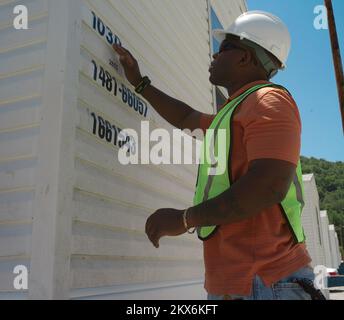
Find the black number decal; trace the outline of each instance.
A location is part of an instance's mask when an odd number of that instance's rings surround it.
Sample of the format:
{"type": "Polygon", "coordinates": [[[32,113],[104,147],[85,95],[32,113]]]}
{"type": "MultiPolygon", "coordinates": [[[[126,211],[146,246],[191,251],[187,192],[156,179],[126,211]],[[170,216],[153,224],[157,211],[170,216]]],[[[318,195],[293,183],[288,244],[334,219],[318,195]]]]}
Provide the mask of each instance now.
{"type": "Polygon", "coordinates": [[[112,127],[114,131],[114,145],[117,146],[117,130],[116,126],[113,125],[112,127]]]}
{"type": "Polygon", "coordinates": [[[135,112],[136,111],[138,111],[138,99],[135,94],[133,94],[134,102],[133,104],[135,112]]]}
{"type": "Polygon", "coordinates": [[[114,82],[114,95],[117,96],[117,82],[115,78],[113,76],[112,78],[114,82]]]}
{"type": "Polygon", "coordinates": [[[106,127],[106,132],[105,137],[107,142],[111,142],[112,140],[112,128],[111,124],[107,121],[105,121],[106,127]]]}
{"type": "Polygon", "coordinates": [[[99,17],[98,20],[98,24],[97,22],[98,31],[102,37],[103,36],[105,35],[105,26],[103,22],[99,17]]]}
{"type": "Polygon", "coordinates": [[[93,122],[93,131],[92,131],[95,136],[96,134],[97,124],[97,120],[96,116],[92,111],[91,116],[92,116],[94,121],[93,122]]]}
{"type": "Polygon", "coordinates": [[[106,77],[106,88],[110,93],[112,90],[112,85],[113,87],[112,81],[112,77],[108,71],[105,71],[106,77]]]}
{"type": "Polygon", "coordinates": [[[128,99],[128,94],[127,89],[122,83],[122,101],[125,103],[127,103],[128,99]]]}
{"type": "MultiPolygon", "coordinates": [[[[118,86],[116,78],[114,77],[106,70],[100,65],[99,67],[94,59],[92,60],[93,68],[93,79],[97,82],[99,78],[101,82],[102,87],[106,87],[108,92],[113,92],[114,96],[117,96],[118,86]]],[[[127,104],[131,108],[132,108],[141,115],[147,117],[148,108],[146,103],[138,97],[128,88],[123,84],[121,84],[121,89],[120,89],[123,103],[127,104]]]]}
{"type": "Polygon", "coordinates": [[[128,95],[128,104],[132,109],[133,105],[133,95],[130,89],[127,89],[128,95]]]}
{"type": "Polygon", "coordinates": [[[105,76],[105,72],[103,68],[101,66],[100,68],[99,78],[102,82],[102,85],[104,88],[105,84],[105,80],[106,82],[105,76]]]}
{"type": "Polygon", "coordinates": [[[148,108],[146,103],[144,102],[145,107],[145,111],[144,116],[145,118],[147,116],[147,112],[148,108]]]}
{"type": "Polygon", "coordinates": [[[114,43],[121,45],[121,42],[117,35],[114,34],[108,26],[104,24],[102,20],[94,13],[96,12],[91,11],[92,13],[93,18],[92,23],[93,29],[97,31],[101,36],[105,36],[108,43],[111,45],[114,43]]]}
{"type": "Polygon", "coordinates": [[[107,33],[106,38],[109,44],[112,45],[113,43],[113,35],[112,31],[109,29],[110,28],[106,26],[107,33]]]}
{"type": "Polygon", "coordinates": [[[140,100],[142,99],[138,99],[138,109],[140,114],[143,115],[144,111],[144,106],[142,101],[140,100]]]}
{"type": "Polygon", "coordinates": [[[93,29],[96,30],[97,18],[96,14],[92,11],[93,19],[93,29]]]}
{"type": "Polygon", "coordinates": [[[102,140],[105,136],[105,126],[104,119],[102,117],[98,116],[99,125],[98,130],[98,135],[102,140]]]}
{"type": "Polygon", "coordinates": [[[94,66],[93,78],[96,82],[97,81],[98,69],[96,62],[93,60],[92,59],[92,63],[94,66]]]}

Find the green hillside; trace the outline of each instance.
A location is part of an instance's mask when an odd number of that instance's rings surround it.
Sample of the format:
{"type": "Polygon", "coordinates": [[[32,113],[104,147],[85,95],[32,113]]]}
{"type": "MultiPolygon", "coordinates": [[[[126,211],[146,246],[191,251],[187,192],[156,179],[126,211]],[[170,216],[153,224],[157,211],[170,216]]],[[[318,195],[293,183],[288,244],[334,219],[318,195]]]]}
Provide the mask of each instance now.
{"type": "Polygon", "coordinates": [[[329,217],[330,223],[335,224],[338,235],[340,238],[340,232],[339,228],[343,227],[342,231],[344,234],[344,162],[331,162],[321,159],[301,157],[302,168],[303,174],[314,173],[320,200],[320,210],[327,210],[329,217]]]}

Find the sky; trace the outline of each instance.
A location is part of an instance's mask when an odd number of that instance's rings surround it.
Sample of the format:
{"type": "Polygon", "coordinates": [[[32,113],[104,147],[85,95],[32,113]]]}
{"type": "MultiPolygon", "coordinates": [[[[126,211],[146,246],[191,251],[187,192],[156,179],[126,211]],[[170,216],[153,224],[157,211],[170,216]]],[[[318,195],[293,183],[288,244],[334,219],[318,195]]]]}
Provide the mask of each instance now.
{"type": "MultiPolygon", "coordinates": [[[[281,18],[287,26],[291,34],[292,42],[291,50],[287,64],[287,68],[272,79],[273,82],[283,85],[291,92],[299,108],[302,122],[302,140],[301,155],[309,157],[321,158],[330,161],[344,161],[344,140],[339,103],[328,30],[317,30],[313,23],[318,14],[314,13],[314,8],[318,5],[324,5],[323,0],[247,0],[248,10],[261,10],[270,12],[281,18]]],[[[339,41],[341,49],[342,61],[344,56],[344,0],[332,0],[333,5],[339,41]]]]}

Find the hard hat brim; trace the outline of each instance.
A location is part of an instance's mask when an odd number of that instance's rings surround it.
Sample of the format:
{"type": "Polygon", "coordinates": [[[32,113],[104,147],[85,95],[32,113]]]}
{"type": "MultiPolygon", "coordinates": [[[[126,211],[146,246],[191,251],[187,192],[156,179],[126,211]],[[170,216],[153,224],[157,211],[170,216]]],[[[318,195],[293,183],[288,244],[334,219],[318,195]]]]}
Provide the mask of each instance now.
{"type": "MultiPolygon", "coordinates": [[[[226,35],[232,35],[237,37],[241,39],[239,40],[245,39],[250,40],[249,37],[245,37],[245,35],[243,34],[238,34],[232,33],[222,29],[214,29],[212,32],[213,37],[218,41],[220,45],[226,39],[226,35]]],[[[281,65],[281,68],[282,70],[286,68],[286,64],[284,64],[277,56],[276,58],[280,61],[281,65]]]]}

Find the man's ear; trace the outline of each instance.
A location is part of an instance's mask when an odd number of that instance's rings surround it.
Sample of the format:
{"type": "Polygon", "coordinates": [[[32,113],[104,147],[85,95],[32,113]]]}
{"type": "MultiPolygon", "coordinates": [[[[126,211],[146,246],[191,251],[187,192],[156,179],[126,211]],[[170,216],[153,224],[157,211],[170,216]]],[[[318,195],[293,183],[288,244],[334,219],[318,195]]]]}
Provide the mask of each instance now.
{"type": "Polygon", "coordinates": [[[249,65],[251,62],[252,61],[254,65],[257,65],[257,61],[256,58],[253,53],[249,50],[244,50],[243,53],[239,62],[240,65],[243,66],[249,65]]]}

